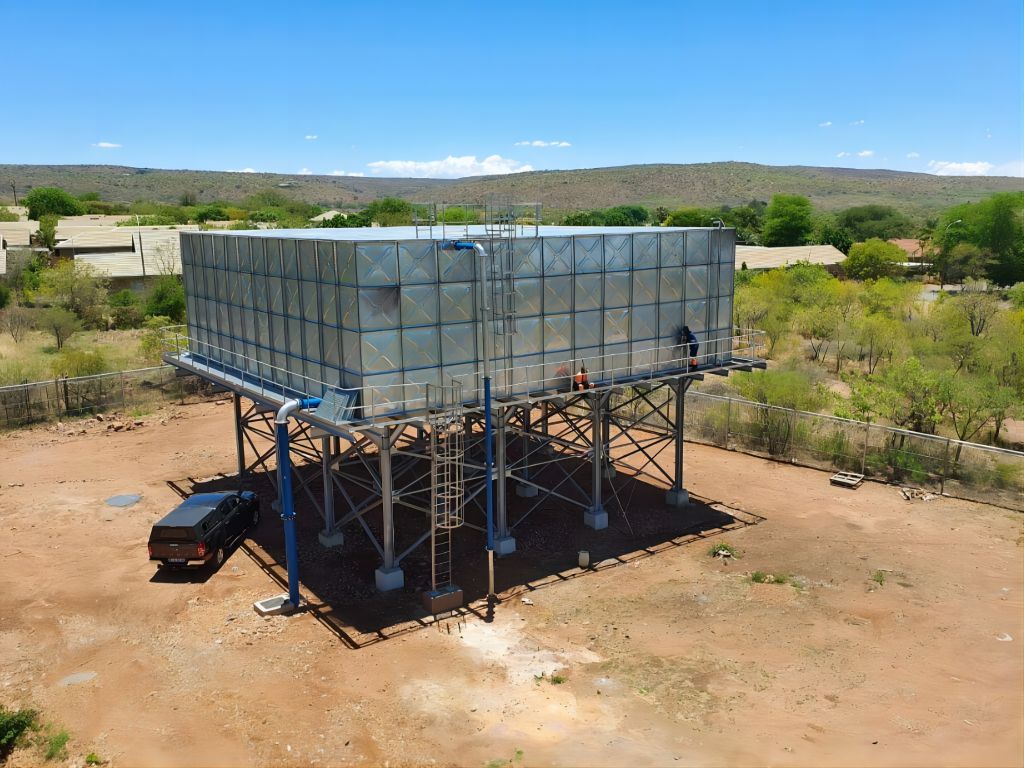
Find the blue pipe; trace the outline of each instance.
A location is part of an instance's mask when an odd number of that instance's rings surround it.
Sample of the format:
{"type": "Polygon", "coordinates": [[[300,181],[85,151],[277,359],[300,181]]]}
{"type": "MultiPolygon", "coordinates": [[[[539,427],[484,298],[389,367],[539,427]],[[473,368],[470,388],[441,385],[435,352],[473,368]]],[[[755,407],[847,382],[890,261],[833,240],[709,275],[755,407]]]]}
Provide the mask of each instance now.
{"type": "Polygon", "coordinates": [[[299,588],[298,555],[290,460],[288,420],[293,412],[303,409],[314,408],[320,404],[321,398],[305,398],[303,399],[286,401],[279,410],[275,419],[279,502],[280,515],[283,522],[285,541],[286,564],[288,576],[289,600],[294,609],[299,607],[299,588]]]}

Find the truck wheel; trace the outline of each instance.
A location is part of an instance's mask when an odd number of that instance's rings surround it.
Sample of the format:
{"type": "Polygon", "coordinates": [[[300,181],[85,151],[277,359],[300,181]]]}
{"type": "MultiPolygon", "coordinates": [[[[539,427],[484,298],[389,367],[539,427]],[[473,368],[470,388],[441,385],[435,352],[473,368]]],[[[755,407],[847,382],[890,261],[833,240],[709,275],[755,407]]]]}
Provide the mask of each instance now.
{"type": "Polygon", "coordinates": [[[217,548],[214,557],[215,564],[219,567],[223,564],[226,558],[225,550],[223,546],[217,548]]]}

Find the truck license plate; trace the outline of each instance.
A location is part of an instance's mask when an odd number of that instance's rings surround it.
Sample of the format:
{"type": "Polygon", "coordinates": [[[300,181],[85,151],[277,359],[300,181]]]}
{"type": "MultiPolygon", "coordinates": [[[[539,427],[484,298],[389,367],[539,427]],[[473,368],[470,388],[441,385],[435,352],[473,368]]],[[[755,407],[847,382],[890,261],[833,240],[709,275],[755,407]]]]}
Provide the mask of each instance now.
{"type": "Polygon", "coordinates": [[[172,558],[167,560],[169,563],[178,564],[183,564],[187,562],[187,560],[185,559],[180,559],[172,558]]]}

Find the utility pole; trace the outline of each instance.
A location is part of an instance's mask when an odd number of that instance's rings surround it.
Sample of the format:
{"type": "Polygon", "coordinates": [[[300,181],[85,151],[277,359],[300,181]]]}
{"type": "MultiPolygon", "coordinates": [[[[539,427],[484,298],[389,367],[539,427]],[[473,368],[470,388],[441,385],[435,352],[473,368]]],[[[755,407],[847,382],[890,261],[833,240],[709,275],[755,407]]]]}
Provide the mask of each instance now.
{"type": "Polygon", "coordinates": [[[18,206],[18,201],[15,182],[11,181],[11,188],[13,193],[14,199],[14,206],[18,206]]]}

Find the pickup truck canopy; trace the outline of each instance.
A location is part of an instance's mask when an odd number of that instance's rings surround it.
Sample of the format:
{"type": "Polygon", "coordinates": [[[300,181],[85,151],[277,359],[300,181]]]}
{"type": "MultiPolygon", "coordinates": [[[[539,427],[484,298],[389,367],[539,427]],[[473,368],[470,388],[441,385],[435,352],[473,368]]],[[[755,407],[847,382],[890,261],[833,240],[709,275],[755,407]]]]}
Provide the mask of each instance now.
{"type": "Polygon", "coordinates": [[[164,527],[168,526],[181,527],[193,527],[201,521],[226,498],[235,494],[231,492],[221,492],[219,493],[206,493],[196,494],[186,499],[177,507],[156,523],[155,527],[164,527]]]}

